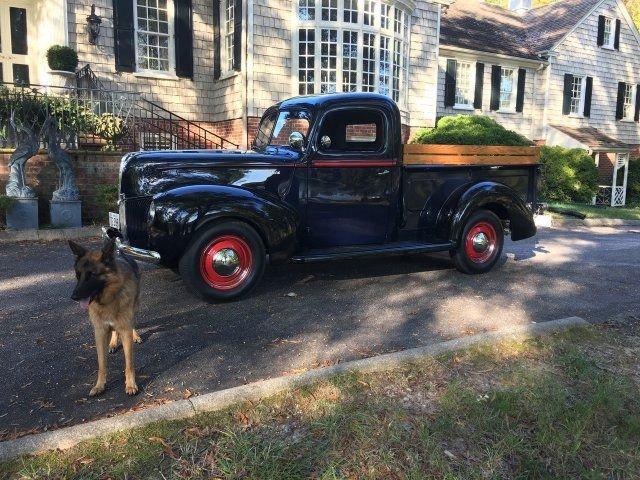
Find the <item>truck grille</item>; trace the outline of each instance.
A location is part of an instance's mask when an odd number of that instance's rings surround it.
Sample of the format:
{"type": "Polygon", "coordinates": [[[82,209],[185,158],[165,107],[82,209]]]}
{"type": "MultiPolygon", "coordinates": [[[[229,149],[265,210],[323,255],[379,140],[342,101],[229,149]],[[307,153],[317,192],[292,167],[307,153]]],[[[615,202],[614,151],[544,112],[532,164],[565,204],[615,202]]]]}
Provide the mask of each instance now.
{"type": "Polygon", "coordinates": [[[148,211],[153,197],[141,197],[125,199],[125,235],[131,245],[140,248],[147,248],[149,239],[148,224],[148,211]]]}

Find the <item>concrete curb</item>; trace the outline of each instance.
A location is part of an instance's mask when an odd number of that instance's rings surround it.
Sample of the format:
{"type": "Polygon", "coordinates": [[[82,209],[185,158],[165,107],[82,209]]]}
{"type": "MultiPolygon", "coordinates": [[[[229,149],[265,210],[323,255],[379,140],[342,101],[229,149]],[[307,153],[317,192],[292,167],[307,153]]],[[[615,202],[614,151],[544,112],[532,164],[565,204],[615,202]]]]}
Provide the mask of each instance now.
{"type": "Polygon", "coordinates": [[[534,217],[536,226],[540,227],[555,228],[569,228],[585,226],[591,227],[600,226],[608,226],[615,227],[619,226],[636,227],[640,227],[640,220],[613,219],[603,218],[588,218],[584,219],[570,218],[560,218],[549,215],[537,215],[534,217]]]}
{"type": "Polygon", "coordinates": [[[100,227],[90,226],[89,227],[54,229],[20,230],[10,230],[0,231],[0,243],[8,243],[26,241],[45,241],[88,238],[101,235],[100,227]]]}
{"type": "Polygon", "coordinates": [[[0,461],[5,461],[21,455],[56,449],[68,449],[83,441],[127,429],[143,426],[156,421],[182,419],[206,412],[219,411],[232,405],[248,401],[255,401],[346,372],[356,371],[366,373],[389,370],[420,359],[448,352],[508,339],[522,339],[541,334],[550,333],[576,326],[589,325],[586,321],[579,317],[570,317],[547,322],[514,326],[509,328],[460,338],[435,344],[343,363],[294,375],[274,378],[194,397],[190,399],[177,401],[163,405],[48,432],[28,436],[0,443],[0,461]]]}

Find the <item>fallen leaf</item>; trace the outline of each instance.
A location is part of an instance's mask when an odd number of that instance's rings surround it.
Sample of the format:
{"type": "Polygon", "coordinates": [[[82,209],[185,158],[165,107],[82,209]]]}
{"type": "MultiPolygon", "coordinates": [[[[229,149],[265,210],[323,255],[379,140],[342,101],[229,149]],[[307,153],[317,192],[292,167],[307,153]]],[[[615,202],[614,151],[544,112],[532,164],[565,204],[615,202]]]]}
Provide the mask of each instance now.
{"type": "Polygon", "coordinates": [[[448,450],[444,450],[444,454],[450,459],[452,460],[456,460],[457,458],[453,453],[448,450]]]}
{"type": "Polygon", "coordinates": [[[294,292],[290,292],[286,294],[285,295],[285,296],[290,297],[297,297],[297,294],[294,292]]]}
{"type": "Polygon", "coordinates": [[[183,398],[186,399],[187,399],[193,396],[193,391],[192,393],[189,389],[185,389],[183,393],[183,398]]]}

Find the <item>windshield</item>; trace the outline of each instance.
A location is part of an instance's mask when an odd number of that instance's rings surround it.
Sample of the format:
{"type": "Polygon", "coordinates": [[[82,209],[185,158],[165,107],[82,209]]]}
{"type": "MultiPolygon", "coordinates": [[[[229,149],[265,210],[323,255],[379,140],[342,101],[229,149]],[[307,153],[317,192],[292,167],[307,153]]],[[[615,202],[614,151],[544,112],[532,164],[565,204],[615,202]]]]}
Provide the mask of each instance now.
{"type": "Polygon", "coordinates": [[[268,146],[288,146],[291,133],[295,131],[300,132],[306,139],[310,126],[311,114],[305,110],[298,110],[296,111],[276,111],[265,116],[261,121],[255,138],[254,145],[255,149],[262,149],[268,146]]]}

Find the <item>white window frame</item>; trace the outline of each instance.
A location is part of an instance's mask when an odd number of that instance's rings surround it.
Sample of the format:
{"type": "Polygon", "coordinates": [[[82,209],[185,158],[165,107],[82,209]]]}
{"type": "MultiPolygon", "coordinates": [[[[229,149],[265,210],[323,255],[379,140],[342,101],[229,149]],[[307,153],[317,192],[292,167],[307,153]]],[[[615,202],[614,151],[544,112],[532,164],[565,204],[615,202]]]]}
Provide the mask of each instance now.
{"type": "Polygon", "coordinates": [[[234,0],[222,0],[220,3],[220,21],[221,37],[220,35],[221,42],[220,55],[221,75],[225,76],[235,72],[233,66],[233,53],[235,46],[235,4],[234,0]],[[232,18],[228,21],[227,16],[228,11],[233,14],[232,18]]]}
{"type": "MultiPolygon", "coordinates": [[[[357,0],[357,23],[344,22],[344,0],[337,0],[337,21],[322,20],[322,0],[315,0],[314,9],[315,19],[299,18],[299,1],[292,2],[292,12],[294,37],[292,52],[292,64],[291,89],[294,95],[299,95],[299,48],[299,29],[315,29],[315,47],[314,94],[321,94],[321,32],[325,29],[337,29],[337,51],[336,92],[343,92],[343,63],[342,59],[344,30],[357,32],[358,48],[357,73],[357,92],[363,91],[363,66],[364,34],[374,35],[375,72],[371,72],[374,79],[374,92],[380,92],[381,78],[383,76],[383,87],[388,77],[380,72],[381,52],[381,37],[389,37],[389,55],[391,64],[388,81],[388,95],[400,105],[406,107],[408,89],[407,85],[411,23],[411,14],[406,8],[389,0],[383,3],[391,6],[386,24],[383,29],[380,20],[381,5],[380,0],[371,0],[370,4],[373,9],[373,25],[364,25],[364,0],[357,0]],[[401,53],[400,64],[394,69],[395,60],[394,49],[396,40],[401,41],[401,53]],[[399,88],[394,88],[394,73],[399,77],[399,88]],[[396,11],[405,12],[399,16],[400,24],[396,27],[396,11]],[[401,31],[397,32],[398,27],[401,31]]],[[[309,2],[301,2],[303,6],[309,2]]]]}
{"type": "Polygon", "coordinates": [[[569,117],[582,118],[584,117],[585,100],[586,96],[586,75],[572,75],[572,90],[570,102],[570,110],[569,117]],[[580,78],[580,96],[578,104],[578,112],[571,111],[571,106],[573,103],[574,98],[573,93],[573,84],[576,78],[580,78]]]}
{"type": "Polygon", "coordinates": [[[518,68],[510,66],[501,66],[500,78],[499,101],[499,105],[498,112],[507,113],[515,113],[517,91],[517,78],[518,68]],[[509,100],[509,104],[506,108],[502,106],[502,80],[504,76],[504,70],[511,70],[511,87],[509,100]]]}
{"type": "Polygon", "coordinates": [[[627,121],[634,122],[635,111],[636,83],[625,83],[625,90],[623,98],[623,116],[622,120],[627,121]],[[629,93],[629,102],[626,101],[628,91],[629,93]]]}
{"type": "Polygon", "coordinates": [[[174,32],[175,22],[175,15],[174,2],[171,0],[167,0],[168,44],[168,54],[169,66],[168,70],[157,70],[140,68],[138,57],[138,33],[148,33],[154,35],[158,33],[139,29],[138,24],[138,11],[137,13],[138,4],[137,0],[132,2],[134,22],[134,39],[135,59],[136,69],[135,74],[141,76],[168,78],[178,78],[175,74],[175,36],[174,32]]]}
{"type": "Polygon", "coordinates": [[[616,23],[614,18],[609,17],[605,16],[604,29],[603,43],[602,47],[609,49],[614,49],[615,35],[615,28],[616,23]],[[607,26],[610,29],[607,32],[607,26]]]}
{"type": "Polygon", "coordinates": [[[452,59],[456,61],[456,83],[455,102],[452,109],[467,110],[474,110],[474,97],[475,93],[476,71],[476,61],[452,59]],[[461,103],[457,102],[458,96],[459,74],[458,76],[459,68],[460,64],[469,64],[469,83],[468,87],[470,92],[469,99],[469,103],[461,103]]]}

